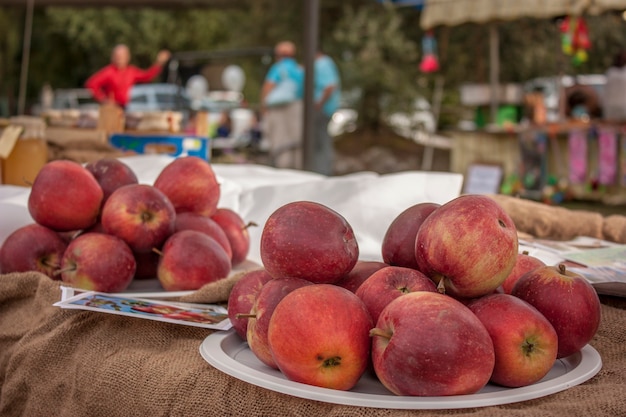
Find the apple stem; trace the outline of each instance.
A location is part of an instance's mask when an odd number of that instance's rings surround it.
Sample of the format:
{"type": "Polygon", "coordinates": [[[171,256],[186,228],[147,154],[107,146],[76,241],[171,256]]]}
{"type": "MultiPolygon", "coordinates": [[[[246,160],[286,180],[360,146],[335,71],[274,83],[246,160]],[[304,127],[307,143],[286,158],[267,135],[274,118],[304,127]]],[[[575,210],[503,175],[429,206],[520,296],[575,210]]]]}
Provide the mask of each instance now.
{"type": "Polygon", "coordinates": [[[72,266],[64,269],[59,269],[53,272],[53,275],[56,276],[61,274],[65,272],[69,272],[74,271],[76,270],[76,266],[72,266]]]}
{"type": "Polygon", "coordinates": [[[243,230],[247,229],[251,227],[256,227],[259,225],[255,222],[251,221],[242,227],[242,231],[243,230]]]}
{"type": "Polygon", "coordinates": [[[152,252],[153,252],[159,255],[159,256],[163,256],[163,252],[160,250],[156,248],[152,248],[152,252]]]}
{"type": "Polygon", "coordinates": [[[372,328],[369,333],[370,337],[378,336],[381,337],[388,339],[390,339],[392,335],[389,331],[387,331],[377,328],[372,328]]]}
{"type": "Polygon", "coordinates": [[[250,314],[238,313],[234,316],[238,319],[249,318],[255,318],[257,317],[256,314],[250,314]]]}
{"type": "Polygon", "coordinates": [[[558,267],[560,273],[564,275],[566,272],[566,268],[565,264],[559,264],[558,267]]]}
{"type": "Polygon", "coordinates": [[[32,187],[33,184],[34,183],[28,180],[24,177],[22,177],[24,183],[29,186],[32,187]]]}
{"type": "Polygon", "coordinates": [[[444,280],[443,276],[439,281],[437,285],[437,291],[442,294],[445,294],[446,292],[444,280]]]}
{"type": "Polygon", "coordinates": [[[529,251],[525,250],[521,253],[524,255],[529,255],[529,251]]]}

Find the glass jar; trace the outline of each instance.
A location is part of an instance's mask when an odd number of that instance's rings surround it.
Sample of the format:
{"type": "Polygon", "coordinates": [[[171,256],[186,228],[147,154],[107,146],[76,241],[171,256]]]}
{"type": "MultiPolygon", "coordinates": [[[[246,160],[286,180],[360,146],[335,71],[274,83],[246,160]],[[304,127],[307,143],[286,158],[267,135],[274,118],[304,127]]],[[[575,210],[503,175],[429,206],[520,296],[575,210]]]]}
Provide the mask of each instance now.
{"type": "Polygon", "coordinates": [[[45,139],[45,123],[41,118],[35,117],[19,116],[10,119],[10,124],[15,125],[22,126],[23,130],[20,136],[8,157],[2,161],[2,183],[22,186],[31,186],[40,170],[48,161],[48,150],[47,143],[45,139]]]}

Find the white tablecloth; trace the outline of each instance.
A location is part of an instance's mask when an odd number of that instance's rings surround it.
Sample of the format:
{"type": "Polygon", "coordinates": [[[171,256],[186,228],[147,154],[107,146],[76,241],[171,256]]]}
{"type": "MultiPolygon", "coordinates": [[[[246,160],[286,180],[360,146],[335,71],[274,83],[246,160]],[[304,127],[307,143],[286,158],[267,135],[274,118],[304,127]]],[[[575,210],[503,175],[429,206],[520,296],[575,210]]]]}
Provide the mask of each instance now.
{"type": "MultiPolygon", "coordinates": [[[[249,260],[260,263],[259,244],[263,226],[271,213],[279,207],[289,202],[303,200],[319,202],[335,210],[345,217],[354,229],[360,248],[360,258],[366,260],[381,260],[380,245],[385,232],[392,220],[407,207],[422,202],[434,202],[442,204],[458,196],[462,185],[462,176],[458,174],[409,171],[395,174],[379,175],[370,171],[339,177],[326,177],[309,172],[279,169],[258,165],[212,164],[220,182],[222,193],[219,206],[235,209],[246,221],[255,221],[260,227],[250,228],[251,240],[249,260]]],[[[0,244],[14,230],[32,222],[27,207],[29,188],[10,186],[0,186],[0,244]]],[[[141,183],[152,184],[159,173],[173,158],[159,155],[144,155],[121,159],[135,171],[141,183]]]]}

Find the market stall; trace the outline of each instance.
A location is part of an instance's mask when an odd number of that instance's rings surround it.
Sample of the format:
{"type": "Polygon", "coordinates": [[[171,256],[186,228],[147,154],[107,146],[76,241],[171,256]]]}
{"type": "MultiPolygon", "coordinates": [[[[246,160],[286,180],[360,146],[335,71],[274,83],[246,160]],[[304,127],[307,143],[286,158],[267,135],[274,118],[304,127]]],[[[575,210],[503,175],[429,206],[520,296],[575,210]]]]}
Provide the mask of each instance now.
{"type": "MultiPolygon", "coordinates": [[[[523,393],[502,403],[463,405],[463,399],[429,398],[429,406],[420,406],[419,399],[396,398],[405,406],[352,404],[320,398],[317,394],[307,395],[307,387],[298,387],[299,394],[282,392],[271,384],[246,382],[210,365],[201,354],[201,346],[214,353],[227,348],[221,345],[206,348],[206,338],[221,332],[206,329],[85,311],[67,310],[53,306],[61,297],[60,283],[35,273],[0,275],[0,415],[20,415],[244,415],[248,416],[285,415],[471,415],[475,416],[544,415],[617,415],[626,413],[626,406],[622,394],[626,364],[624,349],[626,314],[623,299],[603,296],[601,328],[589,345],[600,354],[602,370],[586,382],[571,380],[558,392],[549,388],[537,397],[529,397],[523,393]]],[[[255,220],[262,226],[253,230],[249,262],[260,263],[259,238],[266,219],[278,207],[290,201],[309,200],[325,204],[343,214],[353,227],[359,243],[361,259],[380,260],[380,243],[390,221],[409,205],[427,201],[443,203],[460,194],[462,178],[457,174],[414,172],[385,175],[362,173],[340,178],[327,178],[316,174],[257,166],[213,165],[223,189],[220,206],[234,208],[247,220],[255,220]]],[[[567,239],[579,233],[605,239],[603,224],[609,219],[597,215],[580,213],[508,199],[500,201],[521,229],[539,236],[567,239]],[[568,226],[577,223],[589,225],[575,230],[568,226]]],[[[32,221],[26,208],[29,190],[22,187],[0,186],[1,242],[13,230],[32,221]]],[[[173,158],[165,156],[137,156],[123,160],[137,172],[140,183],[151,183],[160,171],[173,158]]],[[[233,276],[182,297],[181,301],[209,303],[224,302],[237,278],[233,276]]],[[[567,377],[571,370],[565,363],[562,373],[567,377]]],[[[571,362],[573,369],[580,369],[580,362],[571,362]]]]}

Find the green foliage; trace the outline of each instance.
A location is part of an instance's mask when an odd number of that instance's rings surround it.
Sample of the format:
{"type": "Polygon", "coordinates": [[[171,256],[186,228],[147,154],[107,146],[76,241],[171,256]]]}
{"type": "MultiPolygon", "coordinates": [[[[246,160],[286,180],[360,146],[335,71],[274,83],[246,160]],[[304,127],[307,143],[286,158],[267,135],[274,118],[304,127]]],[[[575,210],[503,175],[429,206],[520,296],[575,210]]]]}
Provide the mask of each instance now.
{"type": "Polygon", "coordinates": [[[345,7],[342,19],[338,23],[334,32],[335,49],[340,50],[345,58],[340,64],[345,89],[357,88],[361,90],[361,100],[359,112],[360,123],[367,126],[377,128],[382,116],[383,96],[394,97],[389,103],[388,111],[400,108],[405,108],[416,95],[417,66],[418,50],[416,42],[408,38],[403,28],[403,17],[392,7],[372,3],[361,7],[345,7]]]}

